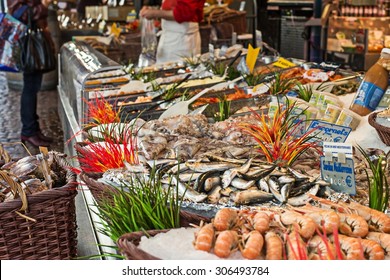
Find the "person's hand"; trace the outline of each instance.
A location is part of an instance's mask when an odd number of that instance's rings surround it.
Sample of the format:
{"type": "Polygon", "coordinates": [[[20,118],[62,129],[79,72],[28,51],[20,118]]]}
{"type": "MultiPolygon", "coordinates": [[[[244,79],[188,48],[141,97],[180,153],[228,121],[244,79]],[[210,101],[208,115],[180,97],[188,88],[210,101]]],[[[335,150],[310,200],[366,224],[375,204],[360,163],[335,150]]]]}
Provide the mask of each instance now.
{"type": "Polygon", "coordinates": [[[144,6],[140,11],[140,16],[143,17],[144,17],[148,19],[152,19],[157,17],[158,16],[157,12],[160,10],[150,8],[149,6],[144,6]]]}

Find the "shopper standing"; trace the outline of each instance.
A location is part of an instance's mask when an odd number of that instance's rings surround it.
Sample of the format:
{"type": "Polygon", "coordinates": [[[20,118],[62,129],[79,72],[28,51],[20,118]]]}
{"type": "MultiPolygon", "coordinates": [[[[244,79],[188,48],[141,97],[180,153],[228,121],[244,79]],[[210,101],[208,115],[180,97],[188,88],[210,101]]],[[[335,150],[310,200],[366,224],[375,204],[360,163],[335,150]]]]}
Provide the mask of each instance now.
{"type": "Polygon", "coordinates": [[[201,52],[201,39],[199,31],[199,22],[201,22],[203,18],[203,9],[205,0],[163,0],[161,9],[153,9],[148,6],[143,7],[140,12],[140,16],[149,19],[157,18],[161,19],[162,34],[159,41],[156,57],[156,64],[172,61],[176,61],[183,57],[187,57],[200,54],[201,52]]]}
{"type": "MultiPolygon", "coordinates": [[[[20,110],[22,126],[21,137],[22,142],[28,142],[36,147],[41,146],[49,146],[50,142],[52,142],[52,138],[43,135],[40,129],[37,112],[37,95],[41,86],[43,74],[42,72],[36,72],[32,73],[23,73],[23,81],[24,81],[21,98],[21,105],[20,110]]],[[[48,33],[48,26],[47,21],[48,11],[48,7],[52,0],[8,0],[9,13],[12,14],[24,5],[28,5],[31,9],[32,15],[32,27],[41,29],[48,33]]],[[[28,14],[30,9],[26,9],[26,10],[19,19],[26,24],[28,23],[28,14]]]]}

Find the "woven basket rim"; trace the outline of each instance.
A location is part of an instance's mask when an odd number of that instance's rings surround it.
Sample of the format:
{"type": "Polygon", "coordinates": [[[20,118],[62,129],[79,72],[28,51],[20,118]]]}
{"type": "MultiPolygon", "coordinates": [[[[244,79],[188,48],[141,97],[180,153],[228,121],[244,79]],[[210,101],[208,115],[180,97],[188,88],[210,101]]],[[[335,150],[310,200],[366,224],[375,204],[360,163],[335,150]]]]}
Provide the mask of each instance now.
{"type": "Polygon", "coordinates": [[[378,113],[381,113],[379,112],[374,112],[370,114],[368,118],[368,121],[370,125],[379,130],[388,133],[390,133],[390,127],[387,127],[380,124],[376,122],[376,118],[378,113]]]}
{"type": "MultiPolygon", "coordinates": [[[[169,229],[151,230],[143,231],[139,231],[130,233],[126,233],[119,237],[119,238],[116,242],[121,253],[129,259],[144,260],[160,260],[160,259],[138,248],[138,244],[142,236],[148,235],[153,236],[159,233],[164,233],[173,229],[171,228],[169,229]]],[[[196,220],[200,219],[210,223],[210,218],[198,215],[199,214],[192,213],[184,210],[180,210],[181,217],[185,219],[185,221],[181,221],[181,224],[194,222],[196,220]]]]}
{"type": "MultiPolygon", "coordinates": [[[[31,194],[27,194],[27,198],[28,204],[38,203],[50,199],[54,199],[72,193],[75,195],[77,194],[77,186],[78,184],[76,178],[76,174],[71,170],[67,167],[71,167],[63,160],[58,160],[54,157],[57,162],[60,166],[62,168],[67,171],[66,179],[67,177],[67,183],[63,186],[42,191],[37,193],[31,194]]],[[[15,199],[0,203],[0,212],[8,212],[14,210],[19,210],[22,205],[22,201],[20,197],[15,199]]]]}

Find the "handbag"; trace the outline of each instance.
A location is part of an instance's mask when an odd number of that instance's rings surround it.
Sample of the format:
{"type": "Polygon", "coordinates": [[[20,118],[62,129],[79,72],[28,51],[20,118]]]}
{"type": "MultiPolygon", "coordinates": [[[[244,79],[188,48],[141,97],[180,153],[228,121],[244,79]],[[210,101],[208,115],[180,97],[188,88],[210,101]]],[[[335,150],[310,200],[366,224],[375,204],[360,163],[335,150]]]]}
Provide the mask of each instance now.
{"type": "Polygon", "coordinates": [[[13,72],[19,72],[20,70],[19,63],[19,48],[17,48],[13,45],[7,41],[0,38],[0,71],[13,72]]]}
{"type": "Polygon", "coordinates": [[[38,28],[33,27],[32,22],[32,11],[29,7],[28,14],[28,29],[25,35],[19,40],[20,46],[20,67],[23,72],[27,73],[40,72],[45,73],[54,70],[56,67],[56,58],[54,49],[54,45],[52,41],[49,33],[42,30],[38,28]]]}
{"type": "Polygon", "coordinates": [[[18,20],[26,10],[28,8],[27,4],[22,6],[14,12],[14,16],[12,16],[6,12],[4,1],[7,0],[0,0],[1,7],[0,20],[0,39],[6,40],[12,44],[14,44],[26,33],[27,27],[25,24],[18,20]]]}

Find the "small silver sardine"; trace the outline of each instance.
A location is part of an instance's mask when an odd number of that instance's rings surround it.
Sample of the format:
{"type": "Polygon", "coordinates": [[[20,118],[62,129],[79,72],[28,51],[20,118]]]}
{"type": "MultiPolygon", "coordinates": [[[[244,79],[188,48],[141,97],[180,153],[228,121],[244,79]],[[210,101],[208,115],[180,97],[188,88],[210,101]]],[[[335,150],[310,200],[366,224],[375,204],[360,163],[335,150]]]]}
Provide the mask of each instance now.
{"type": "Polygon", "coordinates": [[[214,177],[211,177],[206,179],[204,185],[204,189],[207,193],[215,187],[221,184],[221,178],[218,176],[214,177]]]}
{"type": "Polygon", "coordinates": [[[283,176],[278,177],[278,180],[279,184],[286,184],[295,182],[295,178],[291,176],[287,175],[283,175],[283,176]]]}
{"type": "Polygon", "coordinates": [[[258,182],[258,185],[260,189],[261,190],[268,193],[270,192],[269,186],[267,180],[265,178],[261,178],[258,182]]]}
{"type": "Polygon", "coordinates": [[[203,173],[209,171],[224,171],[231,168],[237,167],[238,165],[236,164],[224,162],[225,163],[213,163],[205,162],[207,163],[199,162],[186,162],[185,165],[190,169],[196,172],[200,172],[203,173]]]}
{"type": "Polygon", "coordinates": [[[203,173],[181,173],[177,176],[179,176],[179,180],[183,182],[188,182],[197,180],[197,178],[203,173]]]}
{"type": "Polygon", "coordinates": [[[310,196],[307,195],[309,194],[316,195],[320,187],[320,185],[319,184],[315,184],[308,192],[299,196],[293,197],[287,199],[287,203],[293,206],[300,206],[304,205],[311,200],[310,196]]]}
{"type": "Polygon", "coordinates": [[[213,204],[217,204],[221,197],[221,193],[219,192],[223,189],[222,188],[221,186],[215,186],[208,195],[207,200],[209,203],[213,204]]]}
{"type": "Polygon", "coordinates": [[[253,203],[257,203],[266,202],[272,200],[274,196],[272,194],[259,190],[245,190],[236,194],[235,198],[234,199],[234,203],[237,205],[241,205],[253,203]]]}
{"type": "Polygon", "coordinates": [[[236,188],[241,190],[245,190],[249,188],[255,184],[255,182],[254,180],[248,181],[245,180],[240,178],[235,178],[231,181],[231,185],[236,188]]]}
{"type": "Polygon", "coordinates": [[[187,163],[182,163],[175,165],[166,172],[166,173],[171,174],[176,174],[180,171],[181,172],[188,170],[188,168],[186,164],[187,163]]]}
{"type": "Polygon", "coordinates": [[[268,181],[270,190],[272,194],[279,202],[283,203],[285,202],[280,192],[279,191],[280,187],[278,183],[274,180],[271,177],[268,181]]]}
{"type": "Polygon", "coordinates": [[[222,176],[222,186],[223,188],[227,188],[230,184],[231,182],[236,176],[238,174],[237,171],[236,171],[232,169],[229,169],[225,171],[222,176]]]}
{"type": "Polygon", "coordinates": [[[288,184],[284,184],[281,188],[280,192],[283,202],[283,203],[287,202],[287,200],[289,197],[290,192],[292,184],[293,183],[286,183],[288,184]]]}
{"type": "Polygon", "coordinates": [[[198,192],[197,192],[191,188],[188,187],[177,179],[177,178],[173,176],[172,179],[172,183],[175,185],[177,185],[179,194],[180,195],[189,200],[195,202],[202,202],[207,199],[207,195],[206,194],[202,194],[198,192]]]}

